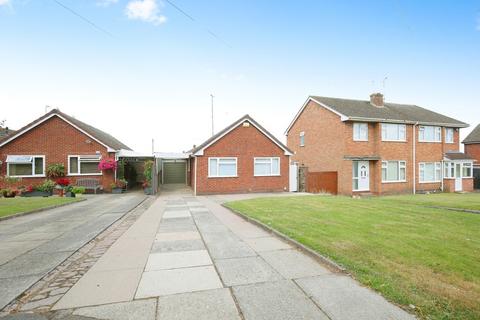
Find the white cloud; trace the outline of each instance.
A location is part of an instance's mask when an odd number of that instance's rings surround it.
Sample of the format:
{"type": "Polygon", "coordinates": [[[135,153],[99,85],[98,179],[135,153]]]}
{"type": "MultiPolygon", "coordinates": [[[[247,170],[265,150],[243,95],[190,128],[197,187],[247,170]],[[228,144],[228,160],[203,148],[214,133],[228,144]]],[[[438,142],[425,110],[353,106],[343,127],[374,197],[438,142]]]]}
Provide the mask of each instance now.
{"type": "Polygon", "coordinates": [[[7,5],[11,4],[10,3],[10,0],[0,0],[0,6],[7,5]]]}
{"type": "Polygon", "coordinates": [[[107,7],[113,4],[115,4],[119,1],[117,0],[97,0],[96,3],[98,6],[107,7]]]}
{"type": "Polygon", "coordinates": [[[128,3],[125,10],[125,13],[129,19],[136,20],[140,20],[152,23],[156,25],[162,24],[162,23],[166,22],[166,18],[164,15],[160,14],[160,10],[156,0],[133,0],[128,3]]]}

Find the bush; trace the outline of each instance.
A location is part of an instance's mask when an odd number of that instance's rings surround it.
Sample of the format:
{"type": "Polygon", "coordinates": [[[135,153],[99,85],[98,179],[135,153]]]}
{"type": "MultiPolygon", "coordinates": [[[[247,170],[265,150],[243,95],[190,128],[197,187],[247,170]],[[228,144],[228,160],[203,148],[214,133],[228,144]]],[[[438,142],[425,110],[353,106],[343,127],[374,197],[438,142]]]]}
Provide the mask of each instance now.
{"type": "Polygon", "coordinates": [[[57,184],[63,187],[66,187],[70,185],[70,180],[66,178],[61,178],[56,181],[57,184]]]}
{"type": "Polygon", "coordinates": [[[43,192],[52,193],[54,188],[55,188],[56,184],[54,181],[47,179],[41,184],[36,187],[36,190],[39,191],[43,192]]]}
{"type": "Polygon", "coordinates": [[[75,194],[84,194],[86,190],[86,188],[81,186],[74,186],[71,191],[75,194]]]}
{"type": "Polygon", "coordinates": [[[149,160],[145,162],[144,166],[144,170],[145,182],[148,184],[146,185],[151,185],[153,169],[154,162],[150,160],[149,160]]]}
{"type": "Polygon", "coordinates": [[[61,163],[57,163],[55,164],[50,164],[46,169],[46,176],[50,179],[57,179],[65,176],[65,166],[61,163]]]}
{"type": "Polygon", "coordinates": [[[6,198],[10,198],[15,197],[18,193],[18,191],[13,189],[11,189],[7,188],[9,189],[4,189],[0,190],[0,194],[4,197],[6,198]]]}

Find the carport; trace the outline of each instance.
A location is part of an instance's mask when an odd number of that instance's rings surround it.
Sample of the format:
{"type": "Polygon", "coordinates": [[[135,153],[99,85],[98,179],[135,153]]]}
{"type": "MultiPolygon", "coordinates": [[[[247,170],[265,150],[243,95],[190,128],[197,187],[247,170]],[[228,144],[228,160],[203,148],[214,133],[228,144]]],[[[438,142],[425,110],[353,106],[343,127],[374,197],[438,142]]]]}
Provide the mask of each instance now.
{"type": "Polygon", "coordinates": [[[189,181],[189,171],[190,167],[189,162],[189,154],[185,153],[174,153],[156,152],[155,157],[159,163],[159,171],[160,180],[161,184],[177,184],[188,185],[189,181]]]}

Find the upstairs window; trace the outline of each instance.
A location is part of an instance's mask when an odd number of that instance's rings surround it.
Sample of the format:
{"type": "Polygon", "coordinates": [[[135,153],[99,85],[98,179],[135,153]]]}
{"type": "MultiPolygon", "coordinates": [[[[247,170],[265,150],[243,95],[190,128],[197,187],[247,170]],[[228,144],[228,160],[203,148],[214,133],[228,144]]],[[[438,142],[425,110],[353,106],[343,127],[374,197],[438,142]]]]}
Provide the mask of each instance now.
{"type": "Polygon", "coordinates": [[[433,162],[429,163],[420,163],[419,166],[419,177],[420,183],[440,182],[442,178],[441,175],[441,163],[439,162],[433,162]]]}
{"type": "Polygon", "coordinates": [[[45,156],[15,155],[16,156],[8,155],[6,160],[7,166],[7,176],[12,177],[45,177],[45,156]]]}
{"type": "Polygon", "coordinates": [[[429,126],[420,126],[419,129],[419,142],[441,142],[442,140],[441,127],[429,126]]]}
{"type": "Polygon", "coordinates": [[[237,177],[237,158],[209,158],[209,170],[208,177],[237,177]]]}
{"type": "Polygon", "coordinates": [[[382,130],[382,141],[406,141],[406,125],[402,124],[397,124],[383,123],[381,124],[382,130]]]}
{"type": "Polygon", "coordinates": [[[368,124],[366,123],[354,123],[353,126],[353,140],[356,141],[368,141],[368,124]]]}
{"type": "Polygon", "coordinates": [[[305,134],[304,132],[300,132],[300,136],[299,134],[300,140],[300,145],[301,147],[305,146],[305,134]]]}
{"type": "Polygon", "coordinates": [[[452,128],[445,128],[445,143],[454,143],[454,129],[452,128]]]}
{"type": "Polygon", "coordinates": [[[280,158],[278,157],[260,157],[258,158],[254,158],[254,176],[279,176],[280,174],[280,158]]]}
{"type": "Polygon", "coordinates": [[[68,157],[68,175],[100,175],[102,174],[98,167],[101,159],[101,155],[73,155],[68,157]]]}

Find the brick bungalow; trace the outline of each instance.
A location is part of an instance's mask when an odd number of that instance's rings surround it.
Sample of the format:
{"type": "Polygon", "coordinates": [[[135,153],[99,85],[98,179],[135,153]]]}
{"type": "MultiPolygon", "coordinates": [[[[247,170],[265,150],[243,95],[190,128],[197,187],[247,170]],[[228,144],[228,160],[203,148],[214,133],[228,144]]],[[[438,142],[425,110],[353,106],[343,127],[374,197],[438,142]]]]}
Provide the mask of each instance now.
{"type": "MultiPolygon", "coordinates": [[[[115,158],[116,153],[122,149],[131,150],[127,146],[108,134],[62,112],[58,109],[54,109],[20,129],[7,135],[0,139],[0,172],[1,176],[19,177],[23,180],[17,185],[36,185],[42,183],[46,178],[46,169],[48,165],[60,163],[65,166],[67,177],[75,185],[77,178],[97,178],[106,190],[110,189],[110,185],[115,179],[113,171],[107,172],[102,172],[98,170],[99,161],[103,158],[115,158]]],[[[5,187],[2,180],[0,182],[0,188],[5,187]]]]}
{"type": "Polygon", "coordinates": [[[191,155],[189,160],[190,170],[190,176],[189,183],[196,194],[233,193],[289,191],[289,165],[292,152],[282,143],[253,119],[249,115],[245,115],[197,147],[191,150],[191,155]]]}
{"type": "Polygon", "coordinates": [[[475,181],[474,181],[476,189],[480,189],[480,123],[463,141],[465,153],[473,159],[474,159],[474,173],[475,181]]]}
{"type": "Polygon", "coordinates": [[[382,93],[371,94],[369,101],[310,96],[296,115],[286,131],[287,145],[294,153],[292,160],[300,165],[308,168],[308,172],[336,172],[338,193],[348,195],[360,193],[382,194],[397,193],[410,193],[439,190],[452,191],[469,191],[473,190],[472,167],[472,159],[459,151],[459,130],[469,126],[465,123],[417,106],[392,103],[384,103],[382,93]]]}

